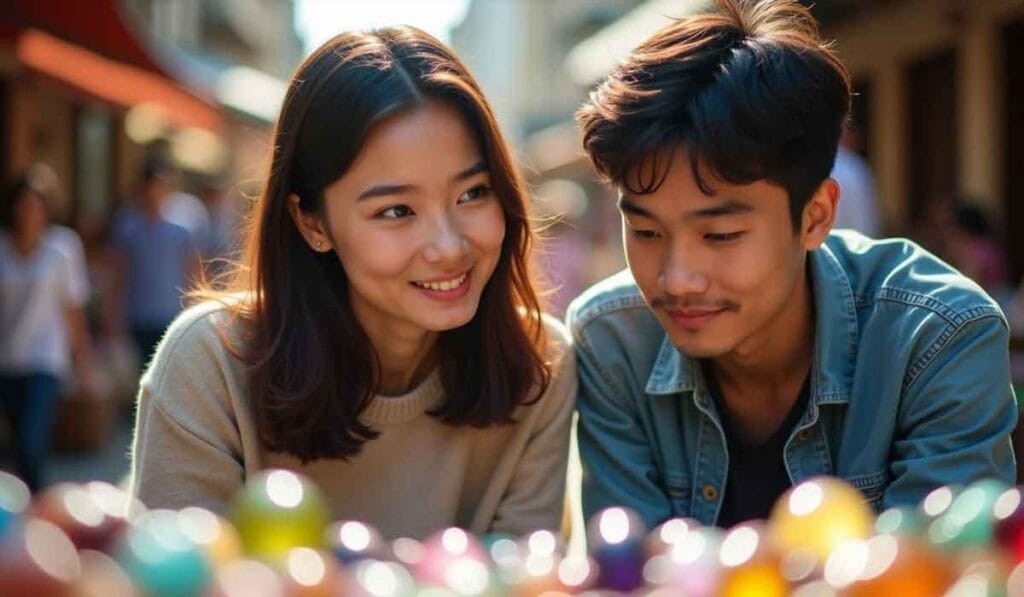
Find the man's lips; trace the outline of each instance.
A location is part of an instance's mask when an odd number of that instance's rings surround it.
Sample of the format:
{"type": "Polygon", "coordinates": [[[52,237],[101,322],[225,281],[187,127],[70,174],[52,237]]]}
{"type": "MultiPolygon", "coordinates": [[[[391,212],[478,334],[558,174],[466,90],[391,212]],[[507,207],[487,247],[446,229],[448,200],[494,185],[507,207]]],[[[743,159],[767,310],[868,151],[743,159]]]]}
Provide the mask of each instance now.
{"type": "Polygon", "coordinates": [[[727,310],[723,308],[716,308],[714,309],[665,309],[666,313],[675,321],[680,324],[688,327],[699,326],[709,321],[727,310]]]}

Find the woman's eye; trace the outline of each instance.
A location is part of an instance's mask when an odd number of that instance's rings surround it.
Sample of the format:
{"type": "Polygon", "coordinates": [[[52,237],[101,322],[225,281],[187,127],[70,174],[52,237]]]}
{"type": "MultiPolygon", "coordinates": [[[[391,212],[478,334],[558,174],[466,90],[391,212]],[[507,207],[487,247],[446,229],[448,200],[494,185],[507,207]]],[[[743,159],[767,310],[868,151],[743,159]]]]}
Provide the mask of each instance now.
{"type": "Polygon", "coordinates": [[[706,239],[713,242],[728,242],[736,239],[743,235],[743,231],[736,231],[738,232],[722,233],[708,233],[704,235],[706,239]]]}
{"type": "Polygon", "coordinates": [[[397,205],[385,209],[377,213],[375,217],[386,219],[395,219],[407,217],[413,215],[412,209],[405,205],[397,205]]]}
{"type": "Polygon", "coordinates": [[[486,197],[491,194],[491,186],[484,184],[478,184],[464,192],[459,198],[458,202],[462,203],[486,197]]]}

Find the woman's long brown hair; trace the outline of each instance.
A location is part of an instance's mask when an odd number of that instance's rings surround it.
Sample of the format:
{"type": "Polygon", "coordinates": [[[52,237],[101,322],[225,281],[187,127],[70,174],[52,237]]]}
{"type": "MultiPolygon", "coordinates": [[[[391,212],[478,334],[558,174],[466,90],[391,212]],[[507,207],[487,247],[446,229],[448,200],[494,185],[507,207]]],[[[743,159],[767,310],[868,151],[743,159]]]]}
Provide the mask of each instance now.
{"type": "Polygon", "coordinates": [[[269,450],[289,453],[306,462],[322,458],[350,458],[379,433],[358,419],[379,386],[377,355],[351,309],[346,277],[335,252],[314,253],[300,235],[286,207],[289,194],[298,194],[302,211],[324,215],[323,189],[346,173],[357,156],[370,129],[386,117],[439,99],[457,108],[473,130],[489,170],[493,188],[503,207],[506,231],[499,261],[483,292],[477,313],[467,325],[439,334],[438,352],[446,401],[430,414],[452,425],[487,426],[511,422],[516,407],[536,401],[551,380],[540,306],[527,259],[533,240],[528,221],[524,186],[487,102],[466,67],[440,41],[413,27],[399,27],[336,36],[308,57],[293,76],[276,128],[269,172],[247,227],[242,257],[224,286],[202,285],[192,296],[202,300],[220,300],[234,313],[233,324],[244,333],[238,343],[221,334],[237,356],[247,363],[249,393],[261,439],[269,450]]]}

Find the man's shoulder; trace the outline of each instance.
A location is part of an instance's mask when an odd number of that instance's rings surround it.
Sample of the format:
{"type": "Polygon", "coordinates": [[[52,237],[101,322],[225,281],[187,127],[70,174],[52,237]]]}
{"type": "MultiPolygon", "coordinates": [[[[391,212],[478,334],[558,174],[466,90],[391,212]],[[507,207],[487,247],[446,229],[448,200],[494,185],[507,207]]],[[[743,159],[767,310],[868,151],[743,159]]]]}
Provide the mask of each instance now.
{"type": "Polygon", "coordinates": [[[188,229],[180,223],[166,219],[162,219],[159,224],[158,229],[160,234],[164,235],[169,238],[178,241],[190,239],[190,234],[188,229]]]}
{"type": "Polygon", "coordinates": [[[75,268],[83,266],[85,261],[84,248],[80,236],[72,229],[65,226],[53,224],[47,228],[44,238],[45,243],[56,249],[68,259],[75,268]]]}
{"type": "Polygon", "coordinates": [[[874,240],[853,231],[838,231],[831,234],[823,248],[836,260],[848,281],[858,308],[870,308],[883,303],[904,307],[903,311],[906,316],[934,316],[955,327],[984,316],[1004,317],[998,303],[976,283],[913,241],[901,238],[874,240]]]}
{"type": "Polygon", "coordinates": [[[67,247],[72,249],[81,245],[81,240],[78,234],[72,228],[58,224],[50,224],[46,230],[44,236],[45,241],[61,248],[67,247]]]}
{"type": "Polygon", "coordinates": [[[567,310],[566,320],[569,328],[573,334],[596,320],[611,317],[628,317],[640,314],[654,319],[641,294],[629,270],[625,269],[594,284],[571,302],[567,310]]]}
{"type": "Polygon", "coordinates": [[[566,319],[577,353],[588,353],[591,358],[601,361],[627,361],[638,368],[637,375],[647,374],[666,338],[664,330],[644,300],[628,270],[623,270],[593,285],[570,304],[566,319]]]}

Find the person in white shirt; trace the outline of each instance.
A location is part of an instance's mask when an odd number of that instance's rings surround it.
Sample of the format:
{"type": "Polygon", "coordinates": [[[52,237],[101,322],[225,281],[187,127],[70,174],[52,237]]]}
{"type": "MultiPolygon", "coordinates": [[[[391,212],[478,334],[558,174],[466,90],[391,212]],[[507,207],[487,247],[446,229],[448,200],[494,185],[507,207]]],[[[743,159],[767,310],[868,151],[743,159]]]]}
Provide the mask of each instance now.
{"type": "Polygon", "coordinates": [[[87,301],[91,291],[91,286],[89,280],[84,248],[81,238],[74,229],[58,224],[50,224],[44,234],[43,242],[59,251],[68,260],[70,271],[69,285],[72,297],[76,303],[83,304],[87,301]]]}
{"type": "MultiPolygon", "coordinates": [[[[0,403],[12,427],[14,464],[18,473],[34,492],[45,484],[45,465],[60,394],[60,381],[71,373],[71,353],[75,352],[75,360],[81,372],[91,372],[87,332],[83,307],[85,295],[76,284],[73,265],[66,255],[48,239],[49,215],[48,197],[44,189],[34,185],[31,176],[25,175],[16,180],[9,189],[5,202],[4,229],[0,234],[0,403]]],[[[93,385],[86,380],[81,390],[88,393],[93,385]]]]}
{"type": "Polygon", "coordinates": [[[164,219],[185,229],[189,234],[193,246],[201,253],[205,253],[205,248],[209,241],[211,224],[209,211],[204,203],[196,196],[183,191],[177,191],[170,194],[162,205],[161,214],[164,219]]]}
{"type": "MultiPolygon", "coordinates": [[[[70,286],[74,302],[85,303],[91,291],[83,243],[80,236],[74,229],[51,221],[44,234],[43,241],[59,251],[68,259],[70,267],[70,286]]],[[[59,178],[56,172],[48,163],[37,162],[26,168],[25,175],[31,188],[45,199],[50,212],[49,216],[53,218],[62,197],[59,178]]]]}
{"type": "Polygon", "coordinates": [[[834,228],[851,228],[871,237],[876,237],[881,233],[877,203],[878,202],[875,181],[869,164],[856,150],[860,137],[854,125],[848,124],[842,135],[831,177],[836,180],[840,188],[840,196],[834,228]]]}

